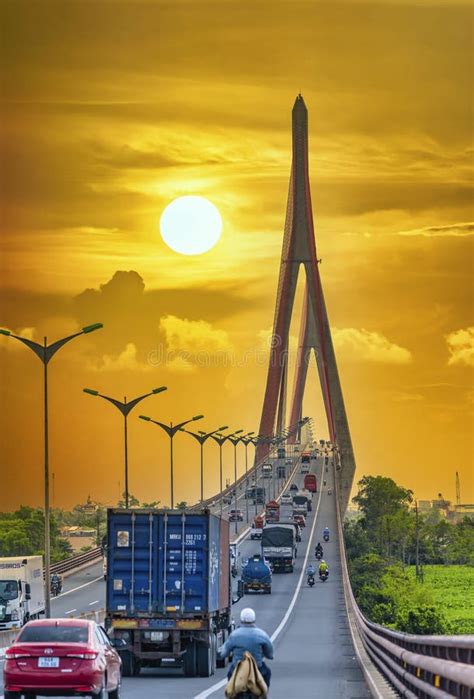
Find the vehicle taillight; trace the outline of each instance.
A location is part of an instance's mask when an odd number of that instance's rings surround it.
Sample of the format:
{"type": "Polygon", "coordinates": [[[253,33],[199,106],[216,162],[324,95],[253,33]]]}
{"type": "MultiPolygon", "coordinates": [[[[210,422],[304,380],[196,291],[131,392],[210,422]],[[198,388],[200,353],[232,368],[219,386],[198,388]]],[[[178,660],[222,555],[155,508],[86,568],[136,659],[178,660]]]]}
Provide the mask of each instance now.
{"type": "Polygon", "coordinates": [[[8,649],[5,654],[7,659],[11,659],[26,658],[32,657],[30,653],[25,652],[17,651],[13,649],[8,649]]]}
{"type": "Polygon", "coordinates": [[[98,656],[98,652],[92,651],[88,652],[82,653],[71,653],[66,655],[67,658],[74,658],[91,660],[96,658],[98,656]]]}

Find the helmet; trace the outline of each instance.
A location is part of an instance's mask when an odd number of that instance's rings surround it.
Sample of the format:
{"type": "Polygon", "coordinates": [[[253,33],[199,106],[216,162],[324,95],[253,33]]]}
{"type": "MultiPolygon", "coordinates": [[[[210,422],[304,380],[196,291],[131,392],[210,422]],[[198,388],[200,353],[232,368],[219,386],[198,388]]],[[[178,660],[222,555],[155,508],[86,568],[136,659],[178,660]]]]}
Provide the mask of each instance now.
{"type": "Polygon", "coordinates": [[[254,623],[256,618],[255,611],[251,608],[243,608],[240,614],[240,621],[243,623],[248,623],[246,624],[254,623]]]}
{"type": "Polygon", "coordinates": [[[323,560],[325,559],[321,560],[321,564],[325,564],[325,560],[323,560]]]}

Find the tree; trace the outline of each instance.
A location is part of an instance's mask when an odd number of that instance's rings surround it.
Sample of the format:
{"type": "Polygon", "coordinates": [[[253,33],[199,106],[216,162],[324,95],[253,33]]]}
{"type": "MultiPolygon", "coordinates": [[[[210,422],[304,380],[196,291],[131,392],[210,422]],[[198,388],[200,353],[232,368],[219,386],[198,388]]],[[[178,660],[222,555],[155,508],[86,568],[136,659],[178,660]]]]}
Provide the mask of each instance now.
{"type": "Polygon", "coordinates": [[[384,554],[391,558],[393,545],[397,539],[399,526],[403,523],[404,530],[408,529],[408,523],[404,517],[403,513],[408,513],[408,508],[413,499],[413,492],[396,484],[392,479],[380,476],[364,476],[358,483],[359,489],[357,494],[352,501],[357,504],[362,514],[361,522],[369,538],[380,554],[384,554]]]}
{"type": "Polygon", "coordinates": [[[180,510],[186,510],[188,506],[186,501],[181,501],[177,503],[176,508],[180,510]]]}

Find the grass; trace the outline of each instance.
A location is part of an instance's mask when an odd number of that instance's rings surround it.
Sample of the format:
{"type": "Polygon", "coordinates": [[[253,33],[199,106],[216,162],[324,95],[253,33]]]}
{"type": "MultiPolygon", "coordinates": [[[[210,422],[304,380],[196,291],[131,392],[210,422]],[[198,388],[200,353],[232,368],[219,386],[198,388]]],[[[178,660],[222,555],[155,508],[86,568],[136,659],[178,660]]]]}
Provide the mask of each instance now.
{"type": "MultiPolygon", "coordinates": [[[[427,565],[423,567],[424,581],[423,585],[430,593],[436,605],[443,613],[452,626],[452,634],[474,634],[474,567],[465,565],[453,565],[449,566],[437,565],[427,565]]],[[[415,579],[415,567],[411,566],[405,570],[415,579]]]]}

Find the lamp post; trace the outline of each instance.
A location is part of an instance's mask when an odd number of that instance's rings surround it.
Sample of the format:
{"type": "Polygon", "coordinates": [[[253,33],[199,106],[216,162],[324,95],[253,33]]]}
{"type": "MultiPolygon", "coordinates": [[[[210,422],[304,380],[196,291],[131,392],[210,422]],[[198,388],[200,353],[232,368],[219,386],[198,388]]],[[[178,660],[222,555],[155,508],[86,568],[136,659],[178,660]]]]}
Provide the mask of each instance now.
{"type": "MultiPolygon", "coordinates": [[[[245,430],[241,429],[236,431],[229,437],[229,441],[233,444],[234,450],[234,510],[237,511],[237,444],[242,440],[243,436],[235,436],[241,434],[245,430]]],[[[239,532],[238,531],[238,522],[234,514],[235,533],[239,532]]]]}
{"type": "Polygon", "coordinates": [[[194,421],[202,419],[205,415],[197,415],[187,420],[181,422],[175,425],[172,422],[168,425],[159,421],[154,420],[148,416],[140,415],[139,418],[145,421],[150,422],[162,428],[170,438],[170,487],[171,509],[174,509],[174,463],[173,440],[176,433],[181,430],[186,425],[194,421]]]}
{"type": "Polygon", "coordinates": [[[48,345],[46,336],[42,345],[27,338],[15,335],[6,329],[0,329],[0,334],[17,339],[32,350],[41,361],[44,367],[44,492],[45,564],[45,617],[50,618],[51,607],[50,584],[51,551],[50,540],[50,495],[49,472],[49,441],[48,408],[48,364],[57,351],[70,341],[84,334],[88,334],[103,327],[103,323],[96,323],[84,327],[78,332],[63,338],[48,345]]]}
{"type": "Polygon", "coordinates": [[[220,486],[220,516],[222,517],[223,504],[222,500],[223,484],[223,457],[222,452],[223,444],[233,435],[223,435],[219,433],[214,435],[211,435],[211,437],[219,446],[219,464],[220,486]]]}
{"type": "Polygon", "coordinates": [[[100,393],[95,390],[87,388],[83,388],[83,392],[95,397],[100,397],[114,405],[120,411],[124,418],[124,458],[125,480],[125,508],[128,509],[129,503],[128,463],[128,416],[131,411],[136,405],[149,396],[157,394],[167,390],[167,387],[163,386],[158,388],[152,389],[152,391],[136,398],[128,402],[125,396],[123,402],[100,393]]]}
{"type": "MultiPolygon", "coordinates": [[[[255,516],[257,516],[258,512],[257,492],[258,484],[258,463],[255,463],[255,495],[254,499],[255,507],[255,516]]],[[[262,435],[257,435],[257,436],[250,439],[256,448],[260,444],[266,443],[267,438],[262,435]]]]}
{"type": "Polygon", "coordinates": [[[183,432],[192,436],[197,440],[200,445],[200,502],[202,503],[204,499],[204,462],[203,458],[204,444],[211,436],[228,428],[228,426],[222,426],[208,433],[201,431],[197,433],[181,428],[183,432]]]}
{"type": "Polygon", "coordinates": [[[246,492],[245,496],[246,504],[246,521],[248,525],[249,517],[248,494],[248,445],[253,442],[251,438],[255,433],[252,431],[243,436],[242,439],[245,449],[245,471],[246,479],[245,484],[246,492]]]}

